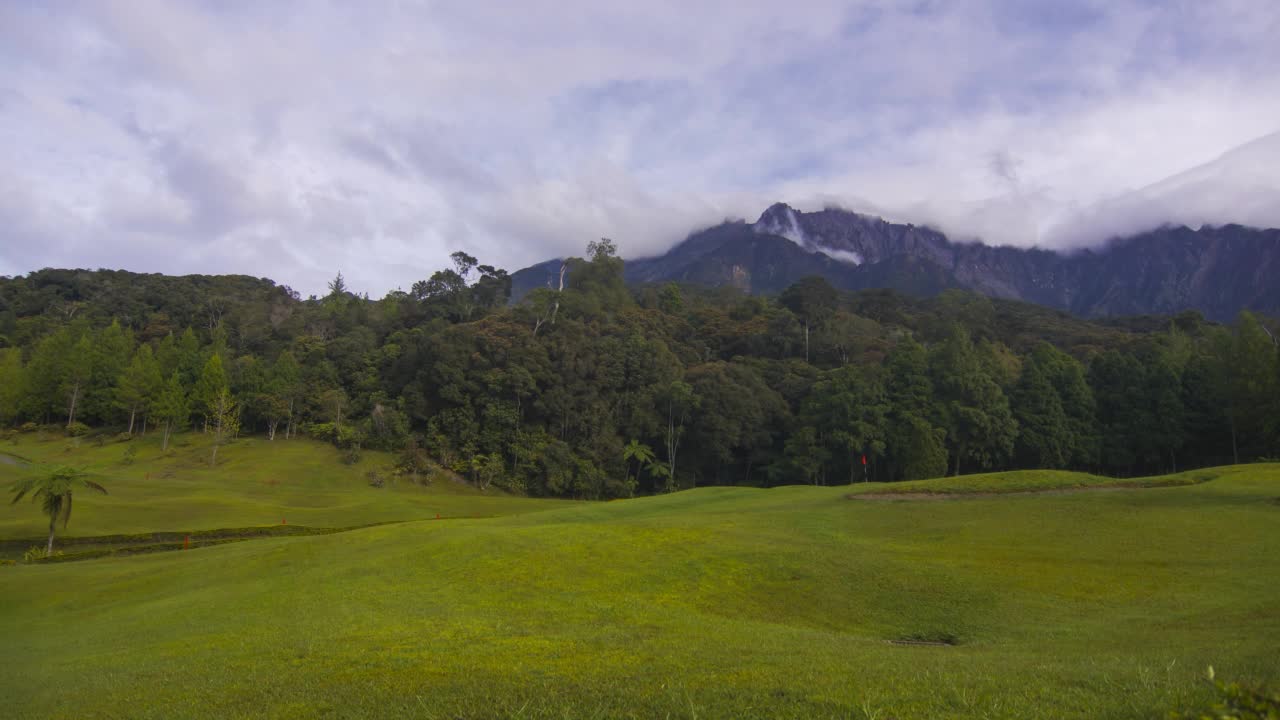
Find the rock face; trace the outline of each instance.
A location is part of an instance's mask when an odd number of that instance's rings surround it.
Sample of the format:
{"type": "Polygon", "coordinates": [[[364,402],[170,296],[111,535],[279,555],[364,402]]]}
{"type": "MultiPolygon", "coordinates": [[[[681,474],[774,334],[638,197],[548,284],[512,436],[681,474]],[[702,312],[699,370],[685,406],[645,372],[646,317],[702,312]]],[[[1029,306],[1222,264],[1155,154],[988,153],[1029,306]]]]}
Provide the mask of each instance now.
{"type": "MultiPolygon", "coordinates": [[[[1280,230],[1260,230],[1234,225],[1200,228],[1168,227],[1111,242],[1100,249],[1064,254],[1043,250],[955,243],[936,230],[833,209],[803,214],[780,202],[768,208],[756,223],[730,222],[696,232],[662,256],[627,261],[627,281],[645,283],[673,281],[718,286],[731,285],[752,293],[777,293],[806,275],[821,275],[841,289],[889,288],[921,297],[956,288],[1058,308],[1082,316],[1168,314],[1193,309],[1214,320],[1231,320],[1242,308],[1270,314],[1280,313],[1280,230]]],[[[515,275],[515,297],[543,284],[560,265],[557,260],[524,269],[515,275]]]]}

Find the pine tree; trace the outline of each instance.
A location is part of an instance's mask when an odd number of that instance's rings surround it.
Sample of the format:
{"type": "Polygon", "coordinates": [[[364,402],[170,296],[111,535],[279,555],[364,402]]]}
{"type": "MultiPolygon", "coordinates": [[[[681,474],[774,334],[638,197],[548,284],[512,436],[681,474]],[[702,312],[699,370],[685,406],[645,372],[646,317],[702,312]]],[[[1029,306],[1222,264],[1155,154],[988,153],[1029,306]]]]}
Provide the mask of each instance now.
{"type": "Polygon", "coordinates": [[[190,415],[189,403],[179,372],[175,370],[161,388],[151,412],[156,418],[164,424],[162,450],[167,450],[167,446],[172,433],[184,427],[190,415]]]}
{"type": "Polygon", "coordinates": [[[128,433],[133,434],[137,414],[141,412],[145,414],[163,386],[163,381],[158,364],[149,345],[143,343],[134,354],[133,359],[121,375],[116,390],[117,405],[129,413],[128,433]]]}

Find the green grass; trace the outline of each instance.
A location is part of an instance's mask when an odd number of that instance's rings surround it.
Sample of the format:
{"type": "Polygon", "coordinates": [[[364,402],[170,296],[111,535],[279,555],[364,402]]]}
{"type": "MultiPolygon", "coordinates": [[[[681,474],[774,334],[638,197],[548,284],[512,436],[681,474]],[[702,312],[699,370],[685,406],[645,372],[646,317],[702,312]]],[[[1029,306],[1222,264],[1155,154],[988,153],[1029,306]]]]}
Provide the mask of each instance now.
{"type": "MultiPolygon", "coordinates": [[[[405,480],[394,481],[382,489],[370,487],[365,473],[394,465],[393,455],[365,451],[360,464],[343,465],[337,448],[305,439],[269,442],[264,438],[243,438],[221,449],[217,468],[209,468],[209,437],[198,433],[176,436],[169,453],[161,453],[158,435],[126,443],[107,441],[100,447],[92,440],[66,438],[52,432],[46,435],[25,434],[0,444],[0,453],[45,465],[69,464],[86,470],[111,493],[106,496],[88,492],[77,494],[67,536],[92,536],[141,532],[210,530],[286,523],[317,527],[348,527],[379,522],[433,518],[486,517],[564,506],[566,501],[528,499],[495,491],[483,492],[449,480],[424,487],[405,480]],[[124,452],[131,445],[137,448],[133,464],[124,463],[124,452]]],[[[0,539],[38,537],[47,533],[47,523],[37,507],[26,501],[0,511],[0,539]]],[[[30,468],[0,462],[0,487],[7,487],[30,468]]]]}
{"type": "MultiPolygon", "coordinates": [[[[937,718],[1152,718],[1208,699],[1202,672],[1212,663],[1221,677],[1276,683],[1280,673],[1280,464],[1216,469],[1209,483],[1118,492],[974,497],[964,502],[851,502],[848,487],[708,488],[657,497],[453,522],[406,522],[323,536],[263,539],[183,552],[0,569],[0,689],[9,718],[365,717],[742,718],[746,717],[937,718]],[[899,646],[892,639],[954,637],[956,646],[899,646]]],[[[108,507],[79,508],[73,525],[108,507]]]]}
{"type": "Polygon", "coordinates": [[[1113,478],[1082,473],[1057,470],[1023,470],[960,476],[889,484],[861,483],[850,487],[850,494],[933,495],[974,495],[1058,491],[1091,490],[1111,488],[1140,488],[1190,485],[1209,480],[1218,475],[1216,469],[1190,471],[1173,475],[1137,478],[1113,478]]]}

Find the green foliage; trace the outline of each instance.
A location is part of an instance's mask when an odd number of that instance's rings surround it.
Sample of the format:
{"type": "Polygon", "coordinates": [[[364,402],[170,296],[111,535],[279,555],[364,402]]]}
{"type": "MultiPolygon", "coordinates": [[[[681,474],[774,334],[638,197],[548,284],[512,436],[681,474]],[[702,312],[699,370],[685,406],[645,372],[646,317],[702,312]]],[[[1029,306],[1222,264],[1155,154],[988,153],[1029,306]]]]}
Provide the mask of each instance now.
{"type": "Polygon", "coordinates": [[[75,421],[68,424],[64,430],[66,435],[70,437],[82,437],[87,435],[91,432],[91,428],[86,423],[75,421]]]}
{"type": "Polygon", "coordinates": [[[820,278],[807,278],[774,297],[748,296],[735,289],[669,284],[628,289],[617,245],[604,238],[588,245],[584,258],[568,258],[514,308],[508,305],[512,277],[464,251],[453,254],[450,266],[378,301],[352,293],[339,277],[325,298],[303,300],[287,288],[245,277],[176,278],[111,272],[40,271],[24,278],[0,279],[0,297],[12,314],[11,347],[0,349],[0,426],[59,425],[100,438],[160,430],[162,452],[169,453],[168,438],[191,424],[213,435],[209,459],[240,434],[290,441],[305,427],[342,449],[399,451],[416,435],[422,452],[467,480],[542,496],[625,497],[711,484],[765,485],[908,479],[983,469],[1066,468],[1129,476],[1280,455],[1280,357],[1262,319],[1244,313],[1231,329],[1193,315],[1088,321],[1043,308],[953,291],[923,300],[878,290],[841,294],[820,278]],[[626,454],[630,442],[652,449],[653,460],[626,454]],[[502,472],[481,473],[470,464],[481,455],[502,472]]]}
{"type": "Polygon", "coordinates": [[[1217,678],[1214,670],[1211,665],[1208,670],[1208,680],[1213,687],[1218,699],[1205,711],[1175,712],[1169,714],[1170,720],[1280,720],[1280,694],[1269,692],[1263,689],[1247,687],[1237,682],[1227,683],[1217,678]]]}
{"type": "Polygon", "coordinates": [[[38,471],[18,481],[12,488],[13,496],[12,505],[29,495],[34,502],[40,503],[43,512],[49,519],[49,529],[45,556],[52,556],[56,527],[59,520],[64,528],[68,525],[72,511],[74,490],[78,487],[84,487],[107,495],[106,488],[94,481],[87,479],[82,471],[65,466],[61,466],[44,471],[38,471]]]}

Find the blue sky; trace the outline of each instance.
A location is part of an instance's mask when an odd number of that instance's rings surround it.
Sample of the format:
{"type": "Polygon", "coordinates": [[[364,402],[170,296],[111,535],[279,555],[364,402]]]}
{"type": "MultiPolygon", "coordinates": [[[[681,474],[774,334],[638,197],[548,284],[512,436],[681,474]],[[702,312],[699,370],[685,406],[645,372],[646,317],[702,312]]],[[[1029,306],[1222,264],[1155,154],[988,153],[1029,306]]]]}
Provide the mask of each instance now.
{"type": "Polygon", "coordinates": [[[1269,141],[1183,183],[1166,181],[1280,128],[1280,2],[1234,0],[1215,2],[666,2],[211,2],[70,0],[0,3],[0,276],[51,266],[112,267],[173,273],[230,272],[267,276],[310,294],[341,269],[351,286],[376,296],[428,276],[457,248],[512,270],[610,236],[628,256],[658,253],[694,229],[730,217],[752,218],[776,199],[806,210],[833,204],[1002,244],[1077,247],[1163,221],[1280,223],[1280,165],[1269,141]]]}

